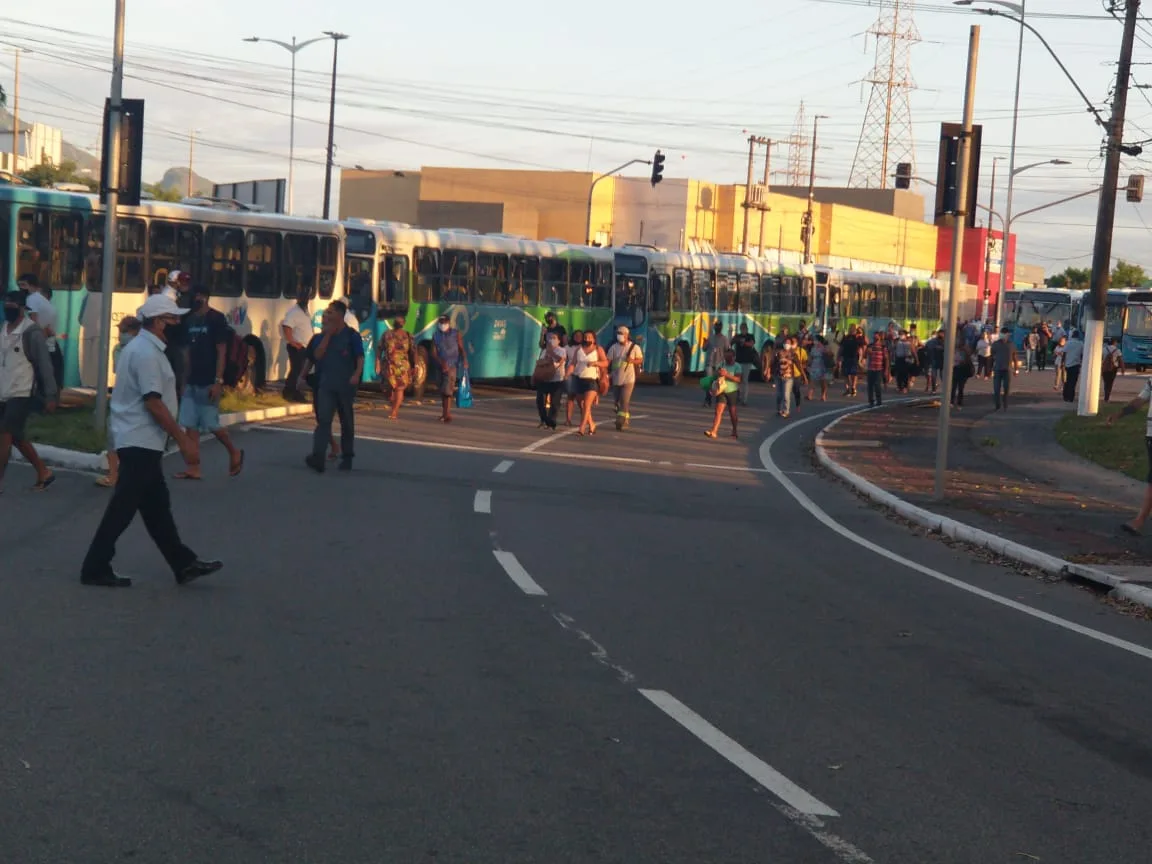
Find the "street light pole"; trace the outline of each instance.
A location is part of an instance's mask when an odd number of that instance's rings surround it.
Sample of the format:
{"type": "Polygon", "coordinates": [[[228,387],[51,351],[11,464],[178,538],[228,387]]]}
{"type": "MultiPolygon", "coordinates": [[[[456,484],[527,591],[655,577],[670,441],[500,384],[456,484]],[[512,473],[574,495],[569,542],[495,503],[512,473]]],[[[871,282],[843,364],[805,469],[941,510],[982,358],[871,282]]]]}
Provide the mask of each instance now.
{"type": "Polygon", "coordinates": [[[101,167],[106,185],[104,234],[102,252],[100,327],[97,340],[98,368],[94,427],[102,432],[106,427],[110,365],[112,317],[118,247],[117,213],[120,182],[120,134],[122,115],[122,91],[124,56],[125,0],[115,0],[114,49],[108,115],[108,143],[106,149],[107,163],[101,167]]]}
{"type": "Polygon", "coordinates": [[[813,120],[813,131],[811,143],[810,166],[810,171],[807,201],[807,207],[804,218],[805,222],[804,229],[804,264],[812,264],[811,244],[814,231],[813,217],[814,192],[816,161],[818,123],[820,119],[828,119],[828,115],[816,115],[813,120]]]}
{"type": "Polygon", "coordinates": [[[586,245],[590,246],[593,245],[591,234],[591,226],[593,199],[594,190],[597,184],[602,180],[615,175],[626,168],[634,164],[639,164],[652,165],[652,160],[633,159],[613,169],[606,173],[594,178],[590,185],[587,208],[585,237],[586,245]]]}
{"type": "Polygon", "coordinates": [[[298,43],[294,35],[290,44],[279,40],[256,37],[249,37],[243,40],[251,43],[266,42],[279,46],[290,52],[291,56],[290,124],[290,143],[288,177],[287,204],[286,211],[288,215],[292,215],[294,208],[294,142],[295,108],[296,58],[297,53],[304,48],[317,42],[323,41],[328,37],[318,37],[298,43]]]}
{"type": "MultiPolygon", "coordinates": [[[[985,245],[986,249],[982,293],[983,304],[980,317],[982,321],[988,318],[990,296],[989,273],[993,240],[991,219],[989,217],[988,234],[985,245]]],[[[1004,157],[993,157],[988,214],[994,213],[996,174],[997,163],[1004,157]]]]}
{"type": "Polygon", "coordinates": [[[975,201],[969,201],[968,181],[978,53],[979,49],[980,27],[974,24],[970,29],[970,34],[962,129],[959,145],[957,179],[957,209],[953,218],[953,234],[947,317],[945,321],[945,331],[943,391],[940,403],[934,489],[935,499],[943,499],[945,490],[945,475],[947,470],[950,411],[949,397],[954,371],[953,361],[957,337],[959,290],[965,224],[968,207],[975,205],[975,201]]]}
{"type": "MultiPolygon", "coordinates": [[[[1011,225],[1013,202],[1018,122],[1021,83],[1022,55],[1024,32],[1025,0],[1021,0],[1019,7],[1020,26],[1018,37],[1018,48],[1010,150],[1004,221],[1006,226],[1011,225]]],[[[1006,229],[1002,243],[998,289],[996,303],[996,333],[1000,333],[1004,293],[1007,287],[1007,267],[1011,237],[1006,229]]]]}
{"type": "Polygon", "coordinates": [[[323,211],[322,218],[326,220],[329,218],[330,206],[331,179],[334,157],[334,122],[338,50],[339,41],[349,38],[346,34],[333,31],[325,31],[325,35],[333,40],[333,55],[331,85],[330,108],[326,164],[325,173],[323,211]]]}

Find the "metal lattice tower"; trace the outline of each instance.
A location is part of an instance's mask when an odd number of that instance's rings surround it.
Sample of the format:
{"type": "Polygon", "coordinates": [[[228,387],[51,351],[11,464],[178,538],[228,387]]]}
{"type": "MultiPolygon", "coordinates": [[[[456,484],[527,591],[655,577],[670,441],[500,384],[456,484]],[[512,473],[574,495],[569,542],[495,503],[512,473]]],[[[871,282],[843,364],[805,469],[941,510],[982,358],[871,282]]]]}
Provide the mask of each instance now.
{"type": "Polygon", "coordinates": [[[891,175],[899,162],[911,162],[915,176],[915,153],[909,94],[916,87],[911,74],[911,48],[921,40],[914,21],[914,0],[879,0],[880,12],[876,24],[868,31],[875,38],[875,64],[866,82],[872,85],[849,181],[850,187],[887,188],[892,184],[891,175]]]}
{"type": "Polygon", "coordinates": [[[806,184],[808,179],[809,150],[810,140],[807,135],[808,125],[804,102],[801,100],[788,143],[788,160],[786,176],[786,186],[802,186],[806,184]]]}

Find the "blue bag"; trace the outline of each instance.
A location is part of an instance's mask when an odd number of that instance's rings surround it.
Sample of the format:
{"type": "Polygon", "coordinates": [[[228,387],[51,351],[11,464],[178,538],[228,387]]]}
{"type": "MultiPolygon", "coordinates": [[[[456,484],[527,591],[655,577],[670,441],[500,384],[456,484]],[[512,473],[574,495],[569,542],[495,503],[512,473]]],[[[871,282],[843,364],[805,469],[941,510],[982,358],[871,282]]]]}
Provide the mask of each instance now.
{"type": "Polygon", "coordinates": [[[461,376],[455,396],[456,407],[463,409],[473,407],[473,398],[470,381],[469,373],[466,369],[461,376]]]}

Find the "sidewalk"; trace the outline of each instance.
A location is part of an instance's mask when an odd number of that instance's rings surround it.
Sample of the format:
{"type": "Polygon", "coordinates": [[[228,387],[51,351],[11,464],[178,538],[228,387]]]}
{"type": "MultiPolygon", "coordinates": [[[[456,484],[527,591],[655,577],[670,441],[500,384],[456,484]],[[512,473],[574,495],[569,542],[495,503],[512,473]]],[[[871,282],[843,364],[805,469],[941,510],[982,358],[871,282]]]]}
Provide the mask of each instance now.
{"type": "MultiPolygon", "coordinates": [[[[933,498],[939,401],[897,405],[847,416],[827,429],[817,440],[817,458],[855,487],[874,498],[884,498],[866,487],[868,483],[915,507],[988,534],[1020,546],[1003,550],[1008,556],[1022,559],[1020,547],[1027,547],[1059,560],[1045,563],[1083,565],[1070,567],[1046,566],[1114,586],[1123,582],[1152,584],[1152,540],[1132,537],[1117,530],[1121,522],[1131,518],[1143,498],[1144,484],[1081,459],[1065,450],[1055,440],[1054,425],[1071,408],[1053,395],[1033,391],[1014,395],[1010,411],[994,412],[990,395],[979,389],[968,397],[963,410],[952,414],[945,500],[933,498]]],[[[978,543],[996,549],[992,542],[978,543]]]]}

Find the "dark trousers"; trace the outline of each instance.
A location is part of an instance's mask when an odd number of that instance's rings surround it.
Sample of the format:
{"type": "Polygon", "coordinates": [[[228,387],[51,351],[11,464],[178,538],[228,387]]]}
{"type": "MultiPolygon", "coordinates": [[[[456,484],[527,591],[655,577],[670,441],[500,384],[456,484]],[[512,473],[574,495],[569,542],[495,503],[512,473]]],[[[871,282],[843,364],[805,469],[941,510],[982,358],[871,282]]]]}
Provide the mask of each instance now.
{"type": "Polygon", "coordinates": [[[1048,347],[1046,344],[1038,347],[1036,353],[1037,366],[1040,372],[1046,370],[1048,358],[1048,347]]]}
{"type": "Polygon", "coordinates": [[[1076,388],[1081,369],[1079,365],[1066,367],[1066,375],[1065,382],[1063,386],[1063,400],[1070,403],[1075,401],[1076,392],[1076,388]]]}
{"type": "Polygon", "coordinates": [[[298,402],[304,398],[298,388],[299,375],[305,360],[306,348],[297,348],[293,346],[288,346],[287,351],[289,362],[289,368],[283,391],[284,397],[298,402]]]}
{"type": "Polygon", "coordinates": [[[337,389],[321,387],[315,393],[315,411],[317,423],[313,438],[313,455],[316,461],[323,465],[326,449],[331,438],[333,420],[338,414],[341,426],[341,459],[349,463],[354,455],[354,439],[355,435],[353,406],[355,391],[350,385],[337,389]]]}
{"type": "Polygon", "coordinates": [[[965,385],[970,375],[970,367],[966,364],[962,366],[954,366],[952,379],[950,399],[951,403],[957,405],[962,405],[963,403],[965,385]]]}
{"type": "Polygon", "coordinates": [[[1003,408],[1007,408],[1011,377],[1011,371],[1007,370],[995,370],[993,373],[993,382],[994,404],[998,411],[1003,403],[1003,408]]]}
{"type": "Polygon", "coordinates": [[[873,370],[869,369],[867,372],[867,389],[869,404],[882,404],[882,400],[884,373],[884,370],[873,370]]]}
{"type": "Polygon", "coordinates": [[[903,358],[898,358],[895,362],[895,373],[898,389],[904,390],[908,389],[912,364],[907,360],[903,358]]]}
{"type": "Polygon", "coordinates": [[[197,559],[195,553],[181,542],[172,514],[170,497],[162,469],[162,451],[129,447],[116,450],[120,460],[118,481],[83,563],[81,574],[96,578],[110,571],[117,541],[139,512],[148,533],[174,573],[178,573],[197,559]]]}
{"type": "Polygon", "coordinates": [[[1117,377],[1117,370],[1103,373],[1103,389],[1104,393],[1103,398],[1105,402],[1109,401],[1116,377],[1117,377]]]}
{"type": "Polygon", "coordinates": [[[552,428],[556,428],[557,424],[556,420],[560,399],[561,390],[564,382],[555,382],[537,383],[536,388],[536,405],[541,422],[552,428]]]}
{"type": "Polygon", "coordinates": [[[61,393],[64,385],[63,380],[63,354],[58,343],[50,353],[50,359],[57,392],[61,393]]]}

